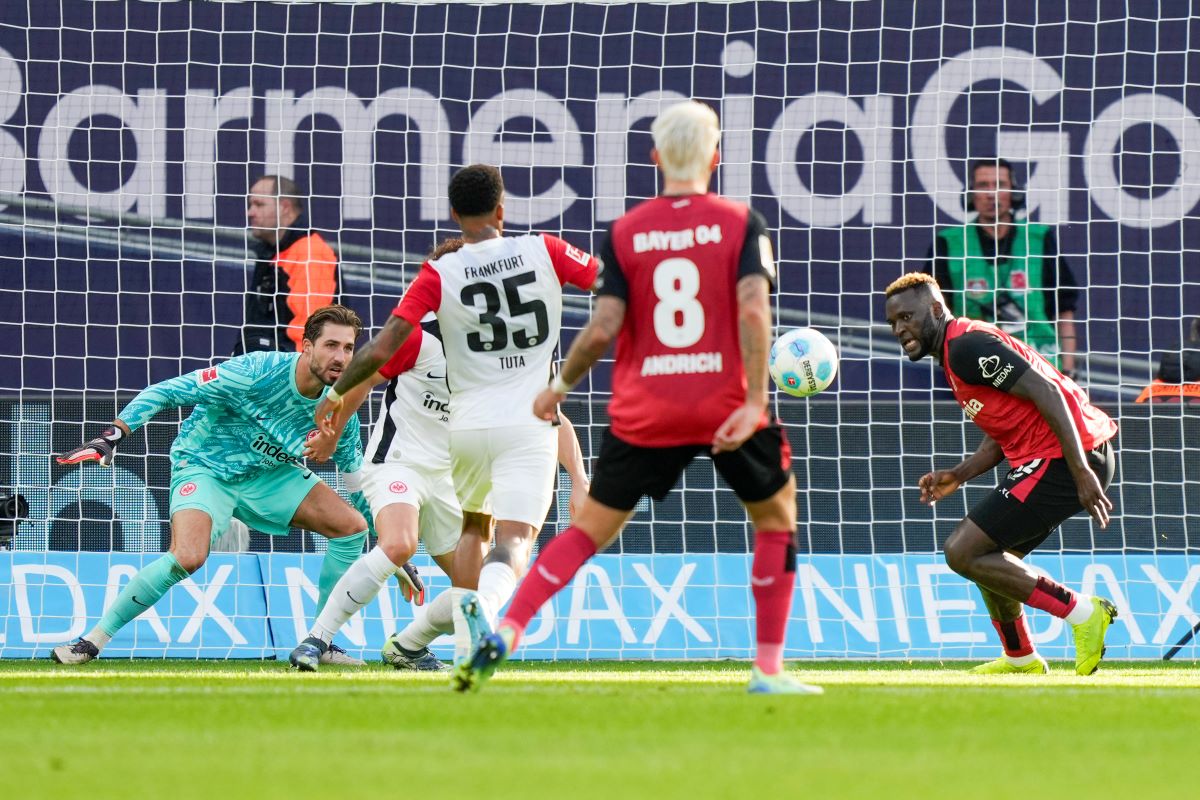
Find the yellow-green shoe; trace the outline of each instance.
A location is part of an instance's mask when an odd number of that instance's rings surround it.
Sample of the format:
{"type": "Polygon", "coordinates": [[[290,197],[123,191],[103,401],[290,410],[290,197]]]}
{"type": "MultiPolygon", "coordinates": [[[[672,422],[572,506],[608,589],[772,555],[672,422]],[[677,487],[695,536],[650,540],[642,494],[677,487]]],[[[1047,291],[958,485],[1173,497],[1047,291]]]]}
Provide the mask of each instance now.
{"type": "Polygon", "coordinates": [[[1086,622],[1072,626],[1076,648],[1075,670],[1078,675],[1085,676],[1094,674],[1105,652],[1104,640],[1109,625],[1118,616],[1116,606],[1106,598],[1094,597],[1090,599],[1094,609],[1086,622]]]}
{"type": "Polygon", "coordinates": [[[747,689],[749,694],[768,694],[819,695],[825,693],[822,687],[806,684],[783,672],[770,675],[764,673],[755,665],[752,669],[751,679],[747,689]]]}
{"type": "Polygon", "coordinates": [[[1035,654],[1035,660],[1020,666],[1013,664],[1004,656],[992,661],[975,666],[970,670],[970,674],[989,675],[1014,674],[1045,674],[1050,671],[1048,664],[1039,654],[1035,654]]]}

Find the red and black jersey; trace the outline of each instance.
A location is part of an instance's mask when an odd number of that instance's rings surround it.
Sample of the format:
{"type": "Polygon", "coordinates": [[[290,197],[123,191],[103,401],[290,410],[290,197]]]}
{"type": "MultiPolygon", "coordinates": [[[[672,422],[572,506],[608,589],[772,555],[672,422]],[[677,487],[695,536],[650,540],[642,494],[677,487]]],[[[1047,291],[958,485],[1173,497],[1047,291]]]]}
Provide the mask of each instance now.
{"type": "Polygon", "coordinates": [[[998,443],[1010,464],[1015,468],[1038,458],[1063,458],[1063,452],[1058,438],[1033,402],[1010,394],[1011,388],[1026,371],[1033,369],[1056,385],[1063,396],[1085,451],[1094,450],[1117,433],[1116,423],[1102,411],[1091,404],[1085,392],[1028,345],[987,323],[956,317],[946,327],[942,364],[951,389],[967,415],[991,438],[998,443]]]}
{"type": "MultiPolygon", "coordinates": [[[[626,312],[616,347],[612,399],[609,409],[613,434],[626,442],[648,448],[710,443],[718,427],[745,401],[747,384],[740,351],[736,283],[746,275],[761,274],[774,284],[774,261],[763,218],[747,206],[710,193],[705,195],[661,196],[638,205],[614,223],[600,253],[602,268],[596,293],[618,297],[626,302],[626,312]]],[[[765,413],[759,427],[769,423],[765,413]]]]}

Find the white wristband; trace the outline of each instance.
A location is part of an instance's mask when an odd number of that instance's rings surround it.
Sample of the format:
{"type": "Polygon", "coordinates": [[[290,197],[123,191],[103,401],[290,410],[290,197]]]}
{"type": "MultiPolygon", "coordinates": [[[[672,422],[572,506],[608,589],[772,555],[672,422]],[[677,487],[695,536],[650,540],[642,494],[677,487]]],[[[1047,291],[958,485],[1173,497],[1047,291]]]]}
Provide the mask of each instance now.
{"type": "Polygon", "coordinates": [[[549,389],[558,394],[566,395],[574,388],[573,384],[567,383],[561,376],[561,374],[556,374],[550,383],[549,389]]]}
{"type": "Polygon", "coordinates": [[[330,386],[327,391],[325,396],[327,400],[335,403],[342,399],[342,395],[337,392],[333,386],[330,386]]]}

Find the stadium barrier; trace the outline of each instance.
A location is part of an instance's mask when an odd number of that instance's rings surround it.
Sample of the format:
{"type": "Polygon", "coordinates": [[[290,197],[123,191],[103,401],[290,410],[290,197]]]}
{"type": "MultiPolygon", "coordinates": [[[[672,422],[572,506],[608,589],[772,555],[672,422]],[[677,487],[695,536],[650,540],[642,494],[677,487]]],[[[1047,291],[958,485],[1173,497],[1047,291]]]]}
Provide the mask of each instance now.
{"type": "MultiPolygon", "coordinates": [[[[753,623],[749,582],[750,556],[738,554],[599,556],[531,624],[520,656],[530,659],[693,659],[748,658],[752,655],[753,623]]],[[[793,658],[981,658],[995,656],[994,635],[981,600],[971,585],[951,572],[938,555],[813,556],[800,559],[786,655],[793,658]]],[[[108,657],[283,658],[305,633],[315,609],[320,555],[279,554],[213,555],[203,569],[173,589],[159,604],[122,630],[104,652],[108,657]]],[[[85,633],[138,568],[158,556],[146,554],[1,553],[0,558],[0,658],[33,658],[47,655],[52,646],[85,633]]],[[[1113,598],[1120,615],[1107,640],[1109,658],[1158,658],[1200,619],[1191,599],[1200,577],[1200,556],[1034,555],[1032,564],[1052,569],[1069,584],[1113,598]]],[[[407,623],[414,613],[393,583],[340,633],[336,641],[352,653],[372,660],[388,634],[407,623]]],[[[1033,610],[1029,621],[1032,639],[1046,657],[1065,658],[1073,654],[1070,631],[1063,621],[1033,610]]],[[[423,555],[418,561],[434,593],[446,589],[445,577],[423,555]]],[[[433,647],[443,659],[451,656],[448,636],[433,647]]],[[[1183,649],[1184,658],[1200,657],[1193,641],[1183,649]]]]}

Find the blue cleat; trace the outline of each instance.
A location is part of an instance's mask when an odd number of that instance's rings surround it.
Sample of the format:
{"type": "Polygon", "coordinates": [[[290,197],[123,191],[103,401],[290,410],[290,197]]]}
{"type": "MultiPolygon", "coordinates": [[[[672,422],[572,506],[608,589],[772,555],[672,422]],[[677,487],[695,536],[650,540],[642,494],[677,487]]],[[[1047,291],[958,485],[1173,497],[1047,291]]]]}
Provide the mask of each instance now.
{"type": "Polygon", "coordinates": [[[468,640],[472,648],[476,647],[482,638],[492,633],[491,625],[488,621],[481,598],[475,591],[467,591],[460,600],[460,608],[466,624],[468,633],[468,640]]]}
{"type": "Polygon", "coordinates": [[[480,639],[468,659],[456,667],[452,675],[452,688],[460,692],[472,691],[477,692],[501,664],[506,661],[511,649],[511,632],[503,627],[499,632],[489,634],[480,639]]]}
{"type": "Polygon", "coordinates": [[[328,648],[323,641],[314,637],[308,637],[293,650],[289,656],[289,661],[292,667],[302,672],[316,672],[321,659],[328,648]]]}

